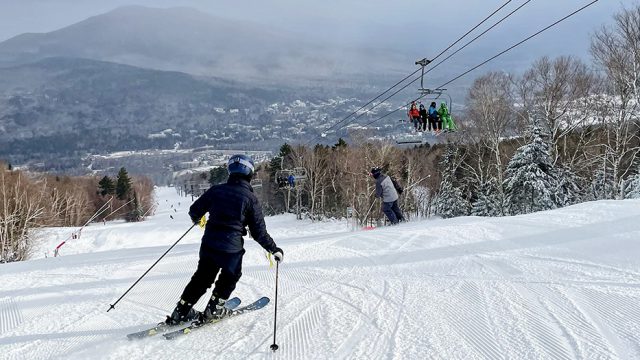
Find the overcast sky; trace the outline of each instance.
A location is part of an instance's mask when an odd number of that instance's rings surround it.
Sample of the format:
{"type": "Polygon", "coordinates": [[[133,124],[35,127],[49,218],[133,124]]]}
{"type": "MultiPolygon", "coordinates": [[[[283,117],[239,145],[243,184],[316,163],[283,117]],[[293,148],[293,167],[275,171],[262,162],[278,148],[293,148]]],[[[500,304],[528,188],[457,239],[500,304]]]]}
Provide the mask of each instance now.
{"type": "MultiPolygon", "coordinates": [[[[331,0],[306,1],[302,0],[26,0],[0,0],[0,42],[24,32],[48,32],[125,5],[143,5],[157,7],[187,6],[221,17],[245,20],[265,24],[325,41],[347,44],[364,44],[370,47],[403,49],[418,57],[433,49],[441,49],[457,38],[507,0],[505,0],[331,0]]],[[[528,51],[545,52],[553,54],[558,52],[586,56],[590,34],[611,19],[611,15],[623,7],[621,0],[601,0],[593,6],[529,44],[528,51]]],[[[591,1],[589,0],[533,0],[516,14],[485,37],[479,45],[491,51],[495,49],[501,50],[591,1]]],[[[501,15],[506,13],[526,0],[513,0],[501,15]]],[[[623,0],[627,6],[637,4],[637,0],[623,0]]]]}

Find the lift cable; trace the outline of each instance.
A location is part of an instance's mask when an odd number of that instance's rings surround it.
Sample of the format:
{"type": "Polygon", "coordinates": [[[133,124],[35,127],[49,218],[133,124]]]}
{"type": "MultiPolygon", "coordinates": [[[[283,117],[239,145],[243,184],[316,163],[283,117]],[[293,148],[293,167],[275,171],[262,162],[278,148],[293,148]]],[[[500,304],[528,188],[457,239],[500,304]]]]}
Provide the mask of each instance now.
{"type": "MultiPolygon", "coordinates": [[[[389,88],[366,103],[356,110],[354,111],[338,122],[334,124],[324,131],[329,131],[338,125],[342,123],[384,95],[420,71],[422,69],[418,69],[413,72],[402,79],[389,88]]],[[[442,51],[431,60],[432,61],[438,58],[462,40],[472,32],[487,21],[511,2],[514,0],[508,0],[485,18],[450,45],[442,51]]],[[[316,136],[304,144],[308,145],[315,140],[321,136],[316,136]]],[[[341,126],[339,129],[343,128],[345,126],[341,126]]],[[[410,83],[411,85],[415,80],[410,83]]],[[[386,99],[382,101],[383,103],[386,99]]],[[[407,87],[405,86],[403,89],[407,87]]],[[[398,93],[396,92],[394,95],[398,93]]]]}
{"type": "MultiPolygon", "coordinates": [[[[600,0],[594,0],[562,18],[515,44],[497,54],[448,81],[437,87],[437,88],[441,88],[455,81],[480,67],[513,49],[553,27],[598,2],[600,0]]],[[[390,112],[364,125],[367,126],[379,121],[396,112],[405,108],[411,103],[419,100],[428,95],[424,94],[406,104],[405,104],[390,112]]]]}
{"type": "MultiPolygon", "coordinates": [[[[426,71],[425,74],[429,72],[434,68],[441,64],[448,59],[472,43],[505,20],[523,7],[532,0],[528,0],[522,4],[490,27],[460,48],[437,64],[432,68],[426,71]]],[[[422,78],[422,74],[421,76],[417,77],[387,97],[382,101],[356,117],[338,129],[341,129],[357,120],[368,113],[376,107],[405,89],[417,81],[422,78]]],[[[412,102],[416,101],[429,94],[425,94],[417,99],[413,100],[412,102]]],[[[436,87],[437,90],[441,88],[445,85],[436,87]]],[[[409,104],[404,104],[400,109],[405,107],[409,104]]],[[[399,110],[399,109],[392,111],[395,112],[399,110]]]]}

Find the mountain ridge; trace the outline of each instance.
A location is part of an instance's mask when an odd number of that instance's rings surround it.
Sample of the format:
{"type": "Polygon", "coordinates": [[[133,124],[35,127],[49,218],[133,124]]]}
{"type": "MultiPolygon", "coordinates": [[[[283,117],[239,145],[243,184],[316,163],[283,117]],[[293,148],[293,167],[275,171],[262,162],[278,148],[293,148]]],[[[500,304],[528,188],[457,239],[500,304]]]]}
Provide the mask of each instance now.
{"type": "MultiPolygon", "coordinates": [[[[277,82],[281,80],[292,82],[297,78],[308,79],[343,76],[347,74],[369,73],[381,68],[375,64],[387,63],[383,67],[390,65],[387,60],[380,60],[385,51],[365,49],[352,49],[310,42],[299,35],[277,30],[255,23],[227,19],[186,7],[162,9],[139,6],[127,6],[99,15],[94,16],[54,31],[45,33],[27,33],[16,36],[0,43],[0,62],[6,67],[45,58],[62,56],[85,58],[163,70],[180,71],[198,75],[277,82]],[[359,64],[366,60],[370,61],[366,68],[359,64]]],[[[386,54],[392,59],[396,54],[386,54]]]]}

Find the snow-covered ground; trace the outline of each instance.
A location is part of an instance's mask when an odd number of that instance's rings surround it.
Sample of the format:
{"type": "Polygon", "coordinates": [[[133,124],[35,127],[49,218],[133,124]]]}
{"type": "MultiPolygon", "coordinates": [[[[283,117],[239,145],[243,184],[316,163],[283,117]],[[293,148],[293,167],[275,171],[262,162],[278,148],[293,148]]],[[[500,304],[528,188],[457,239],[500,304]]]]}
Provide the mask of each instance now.
{"type": "MultiPolygon", "coordinates": [[[[286,254],[280,272],[277,342],[281,348],[274,354],[269,349],[273,334],[273,303],[259,311],[228,320],[170,342],[157,337],[131,342],[124,335],[160,321],[173,307],[196,266],[200,229],[195,229],[110,312],[105,311],[190,225],[186,212],[191,199],[178,198],[172,189],[160,189],[158,213],[142,224],[113,223],[95,224],[85,229],[80,239],[70,240],[62,249],[62,257],[42,257],[71,233],[72,229],[50,229],[32,261],[0,265],[0,352],[2,359],[264,359],[640,359],[640,201],[599,201],[541,213],[505,218],[464,218],[418,221],[371,231],[350,232],[345,222],[313,223],[286,216],[267,218],[267,227],[286,254]]],[[[264,295],[273,297],[275,276],[258,245],[247,238],[243,275],[234,294],[247,303],[264,295]]],[[[204,298],[195,307],[204,308],[204,298]]]]}

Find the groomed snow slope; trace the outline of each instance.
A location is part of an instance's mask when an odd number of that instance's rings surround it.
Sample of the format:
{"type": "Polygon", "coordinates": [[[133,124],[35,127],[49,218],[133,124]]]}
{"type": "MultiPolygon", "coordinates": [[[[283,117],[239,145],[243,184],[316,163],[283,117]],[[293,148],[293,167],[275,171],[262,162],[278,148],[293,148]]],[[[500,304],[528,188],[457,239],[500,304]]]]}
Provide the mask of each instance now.
{"type": "MultiPolygon", "coordinates": [[[[81,238],[65,245],[61,257],[0,265],[0,354],[3,359],[355,359],[640,359],[640,201],[600,201],[524,216],[500,218],[465,218],[419,221],[368,231],[349,232],[345,223],[298,222],[288,215],[267,219],[267,226],[285,252],[285,262],[281,265],[277,341],[281,349],[272,354],[273,304],[260,311],[234,318],[170,342],[158,337],[129,342],[124,335],[161,320],[171,310],[196,266],[200,229],[194,230],[109,314],[105,310],[190,226],[186,211],[191,199],[179,198],[169,189],[160,189],[158,214],[141,224],[109,223],[85,228],[81,238]]],[[[234,294],[247,303],[263,295],[273,297],[275,273],[254,241],[247,239],[243,275],[234,294]]],[[[70,233],[70,229],[51,229],[36,256],[41,255],[70,233]]],[[[204,299],[195,307],[204,308],[204,299]]]]}

